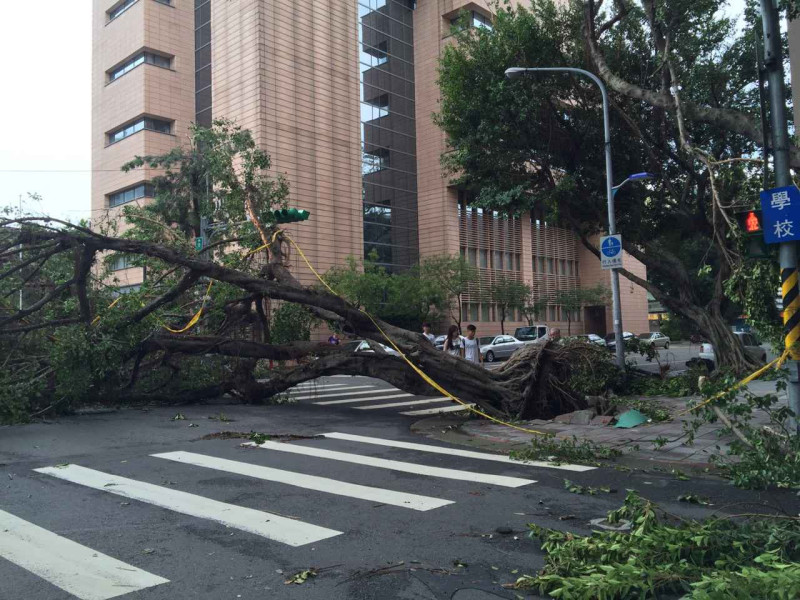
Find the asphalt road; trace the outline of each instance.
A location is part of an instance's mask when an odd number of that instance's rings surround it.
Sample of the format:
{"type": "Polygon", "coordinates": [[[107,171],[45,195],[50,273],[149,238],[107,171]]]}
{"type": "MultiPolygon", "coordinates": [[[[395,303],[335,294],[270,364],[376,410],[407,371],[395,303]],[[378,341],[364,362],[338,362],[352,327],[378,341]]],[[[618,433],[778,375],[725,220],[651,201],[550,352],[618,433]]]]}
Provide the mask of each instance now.
{"type": "Polygon", "coordinates": [[[588,522],[619,506],[626,488],[637,489],[675,513],[702,516],[713,509],[677,503],[678,494],[693,493],[709,497],[717,508],[738,501],[793,503],[788,494],[741,492],[718,480],[698,476],[682,482],[665,473],[623,472],[605,468],[582,472],[490,460],[485,456],[463,456],[464,449],[413,435],[408,427],[422,417],[400,413],[451,405],[431,398],[404,397],[381,382],[359,378],[332,378],[294,394],[303,399],[294,404],[264,407],[217,405],[179,408],[185,419],[173,420],[179,409],[127,410],[65,418],[53,423],[0,428],[0,598],[12,600],[101,600],[117,596],[128,600],[237,599],[447,599],[516,598],[501,585],[540,568],[543,558],[537,543],[526,536],[527,522],[588,534],[588,522]],[[207,436],[225,431],[315,436],[333,431],[378,439],[368,440],[321,437],[259,447],[242,447],[244,440],[207,436]],[[594,496],[571,494],[564,489],[565,477],[584,485],[610,485],[619,492],[594,496]],[[287,578],[310,568],[320,569],[318,576],[302,584],[285,585],[287,578]],[[510,527],[512,534],[498,534],[498,527],[510,527]]]}

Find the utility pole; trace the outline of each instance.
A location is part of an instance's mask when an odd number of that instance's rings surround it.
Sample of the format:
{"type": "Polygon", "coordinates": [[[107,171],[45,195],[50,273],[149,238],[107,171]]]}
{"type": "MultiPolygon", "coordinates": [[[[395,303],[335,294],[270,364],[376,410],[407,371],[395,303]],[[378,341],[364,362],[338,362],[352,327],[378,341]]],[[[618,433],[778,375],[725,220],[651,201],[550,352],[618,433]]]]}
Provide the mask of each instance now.
{"type": "MultiPolygon", "coordinates": [[[[20,287],[19,292],[18,307],[19,311],[23,311],[23,291],[24,285],[21,284],[20,287]]],[[[21,219],[23,213],[22,209],[23,203],[22,198],[22,194],[19,194],[18,198],[19,202],[18,213],[18,218],[21,219]]],[[[21,243],[20,247],[19,258],[21,264],[23,260],[23,247],[21,243]]],[[[21,222],[20,225],[21,228],[21,222]]],[[[22,273],[19,274],[22,275],[22,273]]]]}
{"type": "MultiPolygon", "coordinates": [[[[777,187],[793,186],[790,172],[789,149],[789,139],[786,112],[786,100],[779,14],[776,0],[760,0],[762,16],[764,51],[763,58],[767,76],[770,105],[770,114],[775,183],[777,187]]],[[[795,240],[781,243],[779,250],[782,288],[784,332],[786,347],[790,349],[788,395],[789,407],[796,415],[800,415],[800,375],[799,371],[800,349],[797,345],[800,340],[800,298],[798,294],[797,249],[795,240]]],[[[798,426],[800,419],[796,419],[789,427],[799,433],[798,426]]]]}

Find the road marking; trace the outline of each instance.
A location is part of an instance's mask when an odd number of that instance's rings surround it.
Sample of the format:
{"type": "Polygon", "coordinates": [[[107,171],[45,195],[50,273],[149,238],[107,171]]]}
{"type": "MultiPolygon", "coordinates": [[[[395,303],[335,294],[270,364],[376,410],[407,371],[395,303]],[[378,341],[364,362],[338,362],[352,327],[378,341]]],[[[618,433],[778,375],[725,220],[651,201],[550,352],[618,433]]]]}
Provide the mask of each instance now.
{"type": "MultiPolygon", "coordinates": [[[[375,386],[350,386],[328,391],[322,390],[320,393],[310,394],[302,396],[290,396],[295,400],[303,400],[317,398],[323,398],[344,395],[346,391],[349,395],[355,395],[372,393],[376,393],[380,392],[373,387],[375,386]],[[365,390],[367,391],[351,392],[348,390],[365,390]]],[[[311,390],[300,390],[301,393],[311,390]]]]}
{"type": "Polygon", "coordinates": [[[325,390],[345,387],[348,384],[311,384],[303,383],[292,387],[291,390],[304,391],[310,389],[314,389],[325,390]]]}
{"type": "Polygon", "coordinates": [[[405,406],[424,405],[422,404],[440,403],[447,400],[440,397],[439,398],[420,400],[376,405],[352,407],[359,410],[371,410],[391,408],[405,406]]]}
{"type": "Polygon", "coordinates": [[[447,407],[402,412],[400,414],[412,416],[419,416],[453,412],[465,411],[469,407],[475,406],[473,403],[466,406],[462,405],[447,406],[447,407]]]}
{"type": "Polygon", "coordinates": [[[99,490],[140,501],[183,514],[206,519],[293,546],[300,546],[340,535],[341,532],[310,524],[269,513],[222,502],[168,488],[109,474],[75,465],[70,464],[63,466],[34,469],[34,471],[99,490]]]}
{"type": "Polygon", "coordinates": [[[524,461],[512,460],[508,456],[488,453],[423,444],[384,439],[337,432],[322,434],[326,438],[365,443],[375,445],[441,454],[498,462],[520,466],[531,466],[551,468],[579,472],[593,471],[596,467],[572,464],[560,464],[538,461],[524,461]]]}
{"type": "Polygon", "coordinates": [[[167,579],[154,575],[58,535],[0,510],[0,556],[47,581],[53,585],[82,600],[106,600],[169,582],[167,579]]]}
{"type": "Polygon", "coordinates": [[[187,452],[181,451],[151,455],[155,457],[218,470],[318,491],[421,511],[427,511],[455,503],[447,500],[349,483],[327,478],[309,475],[187,452]]]}
{"type": "Polygon", "coordinates": [[[334,405],[352,403],[375,401],[386,400],[391,399],[412,397],[412,394],[404,393],[385,396],[380,396],[365,398],[351,398],[339,400],[319,402],[313,403],[316,405],[334,405]]]}
{"type": "MultiPolygon", "coordinates": [[[[265,449],[336,460],[362,465],[421,475],[511,487],[515,488],[534,483],[537,481],[513,477],[479,473],[430,466],[385,459],[364,455],[353,454],[312,447],[267,441],[257,446],[265,449]]],[[[257,445],[251,443],[247,445],[257,445]]]]}
{"type": "MultiPolygon", "coordinates": [[[[353,396],[371,394],[378,394],[389,393],[399,391],[395,388],[379,389],[372,388],[364,391],[354,392],[349,392],[345,394],[344,390],[333,390],[329,393],[315,394],[303,396],[297,396],[299,397],[292,396],[292,399],[297,400],[302,400],[322,398],[328,398],[345,395],[349,396],[353,396]]],[[[370,386],[359,386],[362,387],[372,387],[370,386]]],[[[355,390],[359,388],[351,388],[355,390]]]]}

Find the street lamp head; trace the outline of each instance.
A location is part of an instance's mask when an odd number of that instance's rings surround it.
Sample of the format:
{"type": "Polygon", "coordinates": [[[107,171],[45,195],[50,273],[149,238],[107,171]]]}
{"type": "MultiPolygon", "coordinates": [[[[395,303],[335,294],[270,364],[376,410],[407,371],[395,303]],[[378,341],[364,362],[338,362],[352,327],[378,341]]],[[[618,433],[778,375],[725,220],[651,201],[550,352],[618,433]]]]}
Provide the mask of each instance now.
{"type": "Polygon", "coordinates": [[[637,173],[629,176],[628,179],[631,180],[654,179],[657,176],[653,174],[648,172],[643,172],[641,173],[637,173]]]}
{"type": "Polygon", "coordinates": [[[518,78],[524,76],[527,70],[526,68],[518,67],[514,67],[512,68],[508,68],[505,72],[505,76],[509,79],[513,79],[518,78]]]}

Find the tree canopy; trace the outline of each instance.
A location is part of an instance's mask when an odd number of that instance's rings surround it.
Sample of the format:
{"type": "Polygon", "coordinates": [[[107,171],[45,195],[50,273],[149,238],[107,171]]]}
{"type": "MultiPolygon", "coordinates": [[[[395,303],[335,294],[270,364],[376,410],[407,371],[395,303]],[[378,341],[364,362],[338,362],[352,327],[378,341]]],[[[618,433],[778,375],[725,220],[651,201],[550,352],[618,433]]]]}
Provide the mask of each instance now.
{"type": "Polygon", "coordinates": [[[725,325],[725,319],[746,311],[762,325],[779,322],[773,299],[779,281],[776,268],[765,263],[756,267],[744,258],[732,211],[757,204],[762,172],[756,57],[756,31],[760,26],[751,2],[742,31],[725,15],[723,0],[617,1],[574,1],[560,7],[550,0],[534,0],[529,7],[499,6],[492,30],[477,28],[455,32],[456,42],[446,48],[440,62],[441,111],[434,117],[451,144],[441,160],[457,184],[476,191],[476,206],[513,213],[529,211],[572,229],[590,251],[599,254],[593,239],[606,229],[605,163],[600,92],[589,79],[566,74],[538,74],[510,80],[503,76],[508,67],[580,67],[596,73],[605,81],[611,94],[612,146],[616,183],[633,173],[648,171],[658,176],[654,182],[626,186],[616,196],[616,215],[626,251],[648,267],[646,280],[622,268],[621,274],[651,292],[669,310],[690,319],[697,331],[715,343],[722,364],[743,369],[748,362],[725,325]]]}

